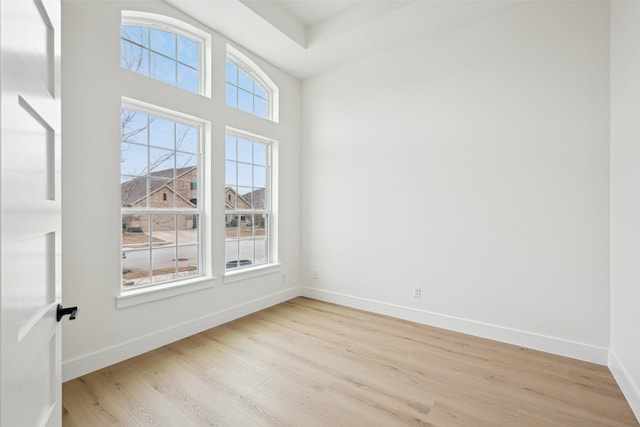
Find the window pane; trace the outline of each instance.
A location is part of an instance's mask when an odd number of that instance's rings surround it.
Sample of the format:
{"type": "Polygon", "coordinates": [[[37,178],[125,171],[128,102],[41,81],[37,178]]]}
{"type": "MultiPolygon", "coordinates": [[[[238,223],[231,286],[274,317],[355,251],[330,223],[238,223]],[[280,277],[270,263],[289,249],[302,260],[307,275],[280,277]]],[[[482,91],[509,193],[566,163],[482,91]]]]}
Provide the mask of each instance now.
{"type": "Polygon", "coordinates": [[[173,178],[175,161],[174,151],[154,148],[150,148],[150,173],[156,176],[162,176],[164,177],[173,178]]]}
{"type": "Polygon", "coordinates": [[[267,96],[265,91],[261,86],[259,83],[254,81],[254,91],[255,95],[266,100],[267,96]]]}
{"type": "Polygon", "coordinates": [[[265,263],[269,261],[268,254],[268,243],[266,239],[255,239],[255,264],[260,264],[265,263]]]}
{"type": "Polygon", "coordinates": [[[236,65],[231,62],[232,61],[227,60],[226,63],[226,81],[233,84],[233,85],[237,86],[237,73],[238,69],[236,65]]]}
{"type": "Polygon", "coordinates": [[[150,193],[150,197],[148,197],[149,203],[149,208],[159,209],[170,208],[175,208],[175,195],[173,189],[173,180],[169,179],[152,179],[149,180],[150,193]]]}
{"type": "Polygon", "coordinates": [[[252,193],[252,207],[255,209],[265,209],[267,208],[266,203],[266,191],[263,187],[258,189],[254,189],[252,193]]]}
{"type": "Polygon", "coordinates": [[[182,151],[193,153],[198,153],[198,129],[194,127],[176,123],[176,149],[182,151]]]}
{"type": "Polygon", "coordinates": [[[253,142],[243,139],[238,139],[238,161],[246,163],[253,163],[253,142]]]}
{"type": "Polygon", "coordinates": [[[130,175],[142,175],[147,173],[147,156],[148,150],[146,146],[135,144],[125,143],[121,143],[121,174],[130,175]]]}
{"type": "Polygon", "coordinates": [[[195,93],[199,93],[199,76],[198,71],[194,69],[181,64],[178,64],[177,86],[188,91],[195,93]]]}
{"type": "Polygon", "coordinates": [[[251,195],[251,188],[249,187],[243,187],[239,186],[237,192],[238,190],[238,204],[237,208],[240,209],[250,209],[251,207],[250,197],[251,195]]]}
{"type": "Polygon", "coordinates": [[[251,187],[252,185],[252,166],[250,165],[240,163],[237,165],[238,171],[238,185],[242,186],[251,187]]]}
{"type": "Polygon", "coordinates": [[[176,86],[176,62],[173,61],[158,54],[151,52],[151,63],[150,76],[156,79],[161,81],[176,86]]]}
{"type": "Polygon", "coordinates": [[[174,150],[174,122],[157,117],[151,117],[149,127],[150,141],[150,145],[157,147],[162,147],[174,150]]]}
{"type": "Polygon", "coordinates": [[[121,177],[121,207],[147,207],[147,177],[140,177],[126,176],[127,175],[121,177]]]}
{"type": "Polygon", "coordinates": [[[257,116],[265,118],[267,117],[267,103],[264,99],[256,97],[254,99],[254,114],[257,116]]]}
{"type": "Polygon", "coordinates": [[[246,72],[239,68],[238,73],[238,86],[243,89],[251,93],[253,92],[254,81],[253,80],[246,72]]]}
{"type": "Polygon", "coordinates": [[[266,186],[266,168],[262,166],[253,166],[253,187],[261,188],[265,188],[266,186]]]}
{"type": "Polygon", "coordinates": [[[267,147],[265,144],[255,143],[253,145],[253,163],[257,165],[261,165],[266,166],[267,162],[267,147]]]}
{"type": "Polygon", "coordinates": [[[153,283],[163,282],[173,280],[177,277],[177,265],[176,261],[177,257],[177,249],[175,246],[163,247],[153,247],[152,254],[152,277],[151,279],[153,283]]]}
{"type": "Polygon", "coordinates": [[[148,115],[124,109],[121,109],[121,140],[124,142],[135,142],[141,144],[147,144],[148,138],[147,134],[148,128],[148,115]]]}
{"type": "Polygon", "coordinates": [[[238,108],[244,111],[248,112],[253,113],[253,95],[241,89],[238,92],[238,108]]]}
{"type": "Polygon", "coordinates": [[[199,44],[183,37],[179,36],[177,38],[177,45],[178,61],[190,66],[193,68],[199,68],[199,44]]]}
{"type": "Polygon", "coordinates": [[[187,246],[182,246],[178,247],[178,278],[186,278],[200,274],[199,273],[198,250],[198,246],[194,245],[187,246]]]}
{"type": "Polygon", "coordinates": [[[225,99],[226,105],[237,108],[238,102],[238,98],[237,100],[238,95],[236,87],[228,83],[226,85],[225,99]]]}
{"type": "Polygon", "coordinates": [[[151,50],[162,54],[167,57],[176,60],[176,35],[162,30],[150,29],[150,46],[151,50]]]}
{"type": "MultiPolygon", "coordinates": [[[[198,222],[198,216],[195,214],[191,215],[177,215],[177,221],[179,228],[177,235],[178,239],[176,244],[183,245],[193,245],[198,243],[198,236],[197,232],[198,222]]],[[[195,261],[197,255],[193,253],[192,257],[195,261]]]]}
{"type": "MultiPolygon", "coordinates": [[[[186,173],[187,171],[194,170],[195,167],[198,166],[198,157],[194,154],[189,154],[177,153],[176,156],[176,174],[179,175],[186,173]]],[[[195,175],[193,179],[196,179],[195,175]]]]}
{"type": "Polygon", "coordinates": [[[149,62],[148,50],[144,49],[144,48],[127,41],[121,39],[121,67],[146,75],[150,74],[148,66],[149,62]]]}
{"type": "Polygon", "coordinates": [[[145,27],[134,26],[128,25],[121,25],[121,37],[132,42],[145,47],[149,47],[148,40],[148,29],[145,27]]]}

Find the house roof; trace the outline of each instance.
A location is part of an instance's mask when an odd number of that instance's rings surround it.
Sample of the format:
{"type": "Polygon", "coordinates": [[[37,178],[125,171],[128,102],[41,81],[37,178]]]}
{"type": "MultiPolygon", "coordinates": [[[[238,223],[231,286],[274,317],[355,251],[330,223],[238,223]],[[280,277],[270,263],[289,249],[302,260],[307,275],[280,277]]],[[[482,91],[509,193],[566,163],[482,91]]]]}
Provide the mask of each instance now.
{"type": "MultiPolygon", "coordinates": [[[[132,206],[147,197],[147,176],[137,177],[121,184],[121,206],[132,206]]],[[[173,173],[174,169],[172,168],[150,173],[149,194],[152,194],[161,188],[166,186],[173,181],[173,173]]],[[[194,167],[177,168],[176,173],[176,179],[179,179],[188,173],[196,169],[195,165],[194,167]]],[[[172,191],[171,187],[167,187],[172,191]]]]}

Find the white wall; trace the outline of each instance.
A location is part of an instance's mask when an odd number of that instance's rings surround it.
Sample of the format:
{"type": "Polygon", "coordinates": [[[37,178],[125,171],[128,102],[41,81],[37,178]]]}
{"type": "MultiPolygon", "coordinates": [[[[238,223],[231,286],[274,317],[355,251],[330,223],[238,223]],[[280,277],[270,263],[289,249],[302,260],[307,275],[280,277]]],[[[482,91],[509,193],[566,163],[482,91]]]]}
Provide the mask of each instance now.
{"type": "Polygon", "coordinates": [[[165,3],[157,1],[132,2],[64,1],[63,6],[63,184],[63,297],[65,305],[78,305],[81,313],[76,321],[63,323],[63,378],[68,379],[253,311],[293,297],[299,293],[300,243],[299,181],[300,83],[256,57],[252,57],[280,88],[280,124],[275,124],[224,106],[224,64],[226,40],[213,32],[213,99],[195,96],[120,68],[120,29],[121,7],[170,15],[199,27],[196,22],[181,15],[165,3]],[[224,194],[224,126],[228,125],[279,140],[279,257],[282,267],[270,275],[223,284],[224,260],[224,242],[223,203],[214,203],[213,226],[209,231],[213,246],[215,279],[209,289],[122,309],[115,308],[120,286],[120,146],[119,142],[121,93],[212,121],[213,199],[222,201],[224,194]]]}
{"type": "Polygon", "coordinates": [[[519,2],[482,20],[449,28],[303,82],[303,202],[302,206],[303,294],[605,364],[609,342],[609,120],[609,4],[605,2],[519,2]],[[411,298],[412,286],[422,287],[422,299],[411,298]],[[318,280],[312,280],[312,271],[318,271],[318,280]]]}
{"type": "Polygon", "coordinates": [[[640,123],[640,2],[613,1],[611,15],[611,344],[609,365],[636,415],[640,420],[640,342],[638,335],[640,322],[640,123]]]}

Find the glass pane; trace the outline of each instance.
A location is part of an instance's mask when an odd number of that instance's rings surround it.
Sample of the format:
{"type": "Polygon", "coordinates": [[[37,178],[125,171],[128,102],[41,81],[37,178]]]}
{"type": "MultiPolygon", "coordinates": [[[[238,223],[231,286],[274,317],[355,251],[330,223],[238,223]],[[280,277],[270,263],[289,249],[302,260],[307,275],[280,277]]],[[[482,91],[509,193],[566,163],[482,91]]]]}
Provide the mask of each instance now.
{"type": "Polygon", "coordinates": [[[175,246],[163,247],[158,247],[154,246],[152,253],[152,282],[155,283],[173,280],[176,278],[177,268],[177,255],[175,246]]]}
{"type": "Polygon", "coordinates": [[[253,164],[259,165],[266,166],[267,162],[267,145],[259,143],[254,143],[253,146],[254,153],[253,164]]]}
{"type": "Polygon", "coordinates": [[[144,48],[124,40],[121,40],[121,67],[127,69],[146,75],[149,75],[149,52],[144,48]]]}
{"type": "Polygon", "coordinates": [[[253,163],[252,153],[253,143],[250,141],[242,139],[238,139],[238,161],[248,163],[253,163]]]}
{"type": "Polygon", "coordinates": [[[148,126],[148,115],[124,109],[121,109],[121,142],[135,142],[141,144],[147,144],[148,138],[147,132],[148,126]]]}
{"type": "Polygon", "coordinates": [[[182,151],[193,153],[198,153],[198,129],[194,127],[176,123],[176,149],[182,151]]]}
{"type": "Polygon", "coordinates": [[[150,259],[150,253],[149,249],[150,239],[147,226],[149,218],[145,215],[122,215],[122,280],[123,286],[131,286],[148,283],[150,259]]]}
{"type": "MultiPolygon", "coordinates": [[[[197,154],[177,153],[176,156],[176,165],[178,169],[189,169],[193,168],[197,166],[197,154]]],[[[185,172],[187,170],[183,170],[178,172],[179,173],[185,172]]]]}
{"type": "Polygon", "coordinates": [[[126,142],[121,144],[121,174],[141,176],[147,174],[147,164],[148,160],[147,156],[148,150],[147,146],[127,143],[126,142]]]}
{"type": "Polygon", "coordinates": [[[149,171],[155,176],[164,176],[173,178],[173,169],[175,162],[174,155],[174,151],[168,150],[164,150],[160,148],[151,148],[149,155],[149,171]]]}
{"type": "Polygon", "coordinates": [[[238,103],[237,96],[238,96],[237,89],[236,87],[228,83],[226,85],[226,90],[225,97],[226,105],[237,108],[238,103]]]}
{"type": "Polygon", "coordinates": [[[254,217],[254,223],[255,235],[261,237],[267,236],[267,228],[268,220],[267,222],[268,217],[267,214],[255,214],[254,217]]]}
{"type": "Polygon", "coordinates": [[[260,117],[267,118],[267,103],[264,99],[256,97],[254,99],[254,114],[260,117]]]}
{"type": "Polygon", "coordinates": [[[157,52],[161,53],[166,56],[175,60],[176,58],[176,35],[165,31],[154,29],[150,29],[150,46],[151,50],[157,52]]]}
{"type": "Polygon", "coordinates": [[[253,166],[241,163],[238,163],[238,185],[242,186],[251,187],[252,185],[252,167],[253,166]]]}
{"type": "Polygon", "coordinates": [[[266,188],[266,168],[262,166],[253,166],[253,187],[264,188],[266,188]]]}
{"type": "Polygon", "coordinates": [[[254,82],[253,80],[246,72],[239,68],[238,73],[238,86],[243,89],[251,93],[253,93],[254,82]]]}
{"type": "Polygon", "coordinates": [[[199,274],[198,255],[198,245],[190,245],[188,246],[182,246],[178,247],[178,259],[177,257],[178,265],[178,277],[186,278],[192,276],[199,274]]]}
{"type": "Polygon", "coordinates": [[[199,44],[183,37],[179,36],[177,38],[177,47],[178,61],[197,69],[199,68],[199,44]]]}
{"type": "MultiPolygon", "coordinates": [[[[198,233],[197,235],[198,218],[196,214],[191,215],[177,215],[177,221],[179,229],[177,235],[178,237],[177,244],[182,245],[194,245],[198,243],[198,233]]],[[[191,258],[195,260],[197,255],[194,253],[191,258]]]]}
{"type": "Polygon", "coordinates": [[[133,177],[125,175],[121,177],[121,207],[147,207],[147,177],[133,177]]]}
{"type": "Polygon", "coordinates": [[[266,92],[261,86],[261,85],[256,82],[254,82],[254,92],[257,96],[262,98],[266,100],[267,97],[266,92]]]}
{"type": "Polygon", "coordinates": [[[175,194],[173,190],[173,182],[169,179],[150,179],[150,187],[149,208],[171,208],[175,207],[175,194]]]}
{"type": "Polygon", "coordinates": [[[268,243],[266,239],[256,239],[255,244],[255,264],[260,264],[268,262],[268,243]]]}
{"type": "Polygon", "coordinates": [[[197,181],[177,180],[176,183],[176,199],[177,207],[182,208],[193,208],[197,203],[197,181]]]}
{"type": "Polygon", "coordinates": [[[238,187],[238,204],[236,208],[239,209],[250,209],[251,207],[250,201],[251,199],[251,188],[249,187],[238,187]]]}
{"type": "Polygon", "coordinates": [[[181,64],[178,64],[177,86],[185,90],[195,93],[199,93],[199,75],[198,71],[194,69],[181,64]]]}
{"type": "MultiPolygon", "coordinates": [[[[227,186],[225,190],[225,207],[227,210],[230,209],[236,209],[237,207],[237,187],[231,187],[227,186]]],[[[227,223],[232,220],[229,218],[227,218],[227,223]]]]}
{"type": "Polygon", "coordinates": [[[255,189],[252,193],[252,205],[254,209],[265,209],[267,208],[266,203],[266,190],[263,188],[258,188],[260,189],[255,189]]]}
{"type": "Polygon", "coordinates": [[[231,62],[232,61],[227,60],[226,63],[226,81],[233,84],[237,86],[237,72],[238,70],[236,65],[231,62]]]}
{"type": "Polygon", "coordinates": [[[247,239],[245,240],[240,240],[238,243],[238,250],[240,265],[240,267],[250,265],[255,263],[253,239],[247,239]]]}
{"type": "Polygon", "coordinates": [[[148,40],[148,29],[145,27],[134,26],[128,25],[121,25],[121,37],[128,40],[145,47],[149,47],[148,40]]]}
{"type": "Polygon", "coordinates": [[[226,161],[225,164],[225,186],[229,187],[230,186],[235,187],[237,184],[236,166],[236,162],[232,161],[226,161]]]}
{"type": "Polygon", "coordinates": [[[150,141],[150,145],[174,150],[174,122],[157,117],[151,117],[149,127],[150,141]]]}
{"type": "Polygon", "coordinates": [[[231,160],[235,160],[236,158],[236,138],[232,136],[226,134],[225,139],[225,158],[231,160]]]}
{"type": "Polygon", "coordinates": [[[240,89],[238,92],[238,108],[244,111],[248,112],[253,113],[253,95],[250,93],[240,89]]]}
{"type": "Polygon", "coordinates": [[[238,249],[239,247],[238,240],[227,240],[225,243],[225,260],[227,269],[233,268],[237,268],[238,266],[237,260],[239,259],[238,249]]]}
{"type": "Polygon", "coordinates": [[[176,62],[170,59],[168,59],[158,54],[151,52],[151,61],[150,76],[156,79],[161,81],[176,86],[176,62]]]}

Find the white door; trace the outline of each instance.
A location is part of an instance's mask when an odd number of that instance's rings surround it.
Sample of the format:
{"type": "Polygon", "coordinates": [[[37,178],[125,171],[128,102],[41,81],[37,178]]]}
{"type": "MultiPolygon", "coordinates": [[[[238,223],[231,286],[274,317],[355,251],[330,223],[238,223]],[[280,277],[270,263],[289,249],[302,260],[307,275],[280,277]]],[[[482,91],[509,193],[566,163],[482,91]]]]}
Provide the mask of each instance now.
{"type": "Polygon", "coordinates": [[[7,427],[61,426],[61,394],[60,325],[56,320],[56,308],[61,299],[60,142],[60,0],[0,0],[1,39],[0,116],[1,141],[0,162],[1,185],[0,190],[0,270],[0,426],[7,427]]]}

